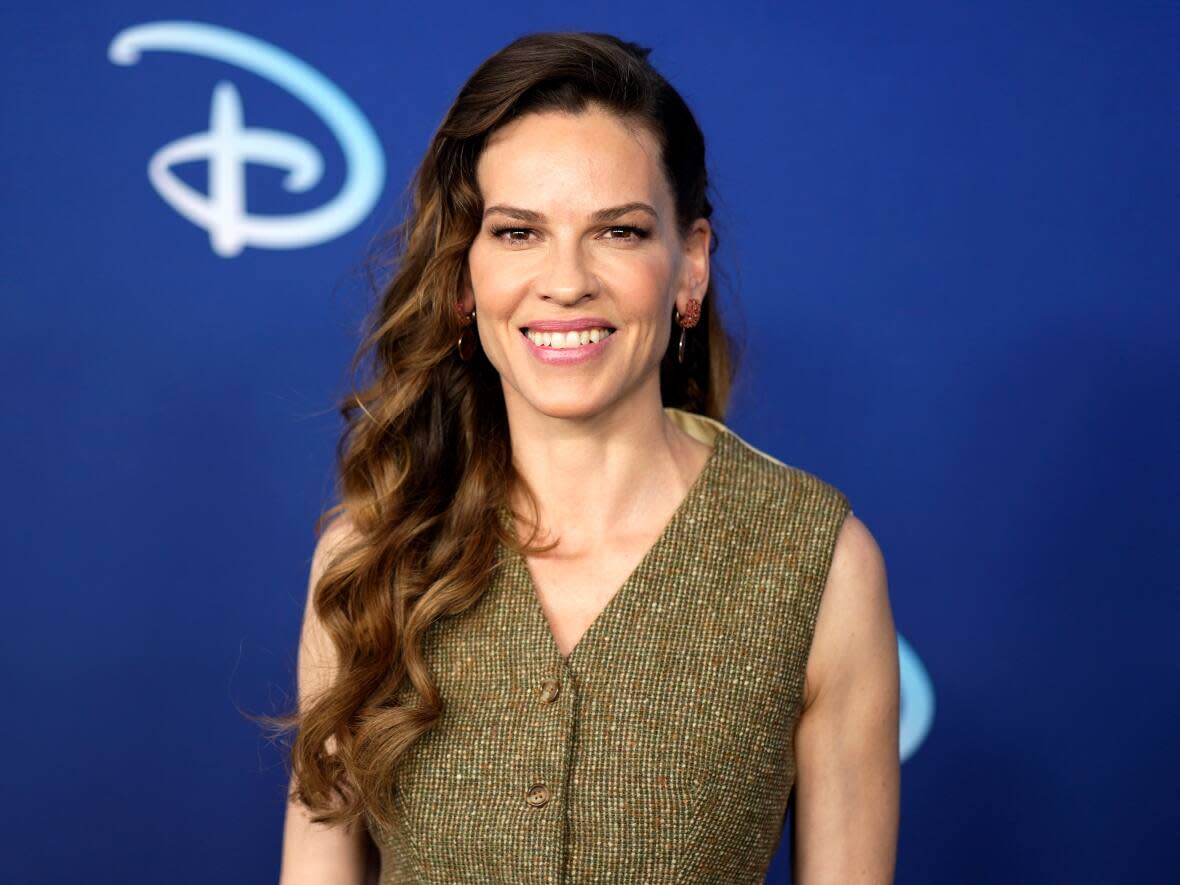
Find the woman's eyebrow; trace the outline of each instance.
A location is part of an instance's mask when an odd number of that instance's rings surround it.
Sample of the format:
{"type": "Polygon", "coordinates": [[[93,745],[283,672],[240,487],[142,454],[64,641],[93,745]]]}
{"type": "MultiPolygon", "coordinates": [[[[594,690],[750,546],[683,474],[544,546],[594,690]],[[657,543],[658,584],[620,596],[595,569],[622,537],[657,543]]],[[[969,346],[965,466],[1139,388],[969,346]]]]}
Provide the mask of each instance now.
{"type": "MultiPolygon", "coordinates": [[[[622,205],[598,210],[591,215],[591,222],[598,223],[612,221],[632,211],[645,211],[658,220],[658,214],[654,208],[646,202],[634,201],[622,205]]],[[[483,214],[484,218],[494,213],[502,214],[523,221],[531,223],[542,223],[546,220],[543,214],[535,211],[501,204],[497,204],[486,208],[483,214]]]]}

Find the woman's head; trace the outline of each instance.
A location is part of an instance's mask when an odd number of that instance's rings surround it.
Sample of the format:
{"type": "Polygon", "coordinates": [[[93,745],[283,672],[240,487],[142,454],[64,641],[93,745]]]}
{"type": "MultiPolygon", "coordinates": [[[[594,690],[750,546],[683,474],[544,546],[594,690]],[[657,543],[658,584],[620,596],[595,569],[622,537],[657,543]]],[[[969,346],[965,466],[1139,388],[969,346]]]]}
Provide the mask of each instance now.
{"type": "Polygon", "coordinates": [[[468,79],[435,134],[416,181],[416,211],[406,222],[425,229],[405,238],[409,253],[415,242],[434,254],[409,263],[427,268],[420,293],[435,300],[430,315],[446,321],[444,341],[451,343],[459,332],[455,303],[465,315],[477,307],[477,329],[483,352],[467,368],[504,397],[519,397],[553,414],[600,409],[641,386],[658,388],[660,402],[722,418],[733,374],[729,342],[715,309],[709,257],[717,247],[702,131],[681,96],[647,60],[649,50],[602,33],[541,33],[523,36],[487,59],[468,79]],[[556,371],[532,355],[520,330],[523,322],[587,318],[607,319],[617,330],[603,350],[610,358],[556,371]],[[674,308],[683,314],[691,297],[702,303],[701,321],[688,335],[684,363],[677,360],[678,329],[672,325],[674,308]],[[643,202],[657,210],[656,218],[638,209],[612,219],[594,218],[595,211],[643,202]],[[535,217],[486,212],[497,205],[538,213],[535,217]],[[614,230],[609,225],[645,228],[650,236],[614,230]]]}
{"type": "Polygon", "coordinates": [[[476,308],[479,337],[484,354],[500,375],[507,409],[534,409],[557,418],[592,415],[625,398],[644,398],[656,409],[660,405],[659,366],[667,352],[674,306],[685,315],[690,299],[704,300],[708,277],[710,222],[699,216],[683,233],[674,196],[663,171],[659,143],[649,128],[600,105],[590,104],[576,114],[563,110],[531,111],[498,128],[485,142],[476,170],[483,205],[482,224],[470,248],[462,300],[464,313],[476,308]],[[578,321],[590,342],[585,353],[564,347],[569,332],[544,330],[545,323],[578,321]]]}
{"type": "Polygon", "coordinates": [[[319,531],[338,513],[346,525],[312,594],[313,612],[333,641],[340,664],[332,688],[272,723],[298,732],[291,756],[298,797],[325,823],[369,817],[370,827],[391,825],[385,800],[401,755],[437,722],[443,703],[423,653],[425,634],[436,621],[475,606],[500,562],[500,544],[525,554],[547,549],[520,538],[500,516],[521,491],[535,527],[536,498],[512,466],[505,397],[553,415],[588,414],[628,396],[659,393],[660,403],[723,419],[732,377],[730,343],[718,315],[709,257],[716,248],[702,134],[679,94],[647,63],[647,50],[607,34],[559,33],[525,35],[486,60],[467,81],[440,125],[415,176],[411,204],[403,222],[393,229],[394,262],[351,368],[367,364],[371,377],[339,406],[346,424],[338,446],[338,503],[320,515],[319,531]],[[617,330],[604,343],[601,356],[559,376],[529,351],[522,324],[594,317],[617,330]],[[672,310],[685,311],[689,297],[701,302],[700,322],[689,332],[685,360],[679,363],[672,310]],[[457,352],[461,313],[475,305],[482,348],[467,362],[457,352]],[[594,213],[640,202],[610,219],[594,213]]]}

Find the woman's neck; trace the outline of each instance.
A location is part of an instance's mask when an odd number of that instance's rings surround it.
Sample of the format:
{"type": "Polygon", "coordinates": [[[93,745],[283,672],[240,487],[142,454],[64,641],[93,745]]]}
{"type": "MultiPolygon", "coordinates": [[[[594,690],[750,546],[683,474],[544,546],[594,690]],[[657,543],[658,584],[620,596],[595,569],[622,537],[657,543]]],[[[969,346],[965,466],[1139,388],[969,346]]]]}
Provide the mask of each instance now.
{"type": "MultiPolygon", "coordinates": [[[[712,447],[693,438],[668,417],[657,397],[624,402],[592,416],[562,417],[541,413],[526,404],[507,403],[514,466],[532,489],[539,505],[540,542],[561,538],[557,551],[572,558],[591,554],[621,535],[648,534],[653,523],[659,523],[680,504],[707,461],[712,447]]],[[[526,519],[530,513],[519,493],[513,498],[513,510],[526,519]]]]}

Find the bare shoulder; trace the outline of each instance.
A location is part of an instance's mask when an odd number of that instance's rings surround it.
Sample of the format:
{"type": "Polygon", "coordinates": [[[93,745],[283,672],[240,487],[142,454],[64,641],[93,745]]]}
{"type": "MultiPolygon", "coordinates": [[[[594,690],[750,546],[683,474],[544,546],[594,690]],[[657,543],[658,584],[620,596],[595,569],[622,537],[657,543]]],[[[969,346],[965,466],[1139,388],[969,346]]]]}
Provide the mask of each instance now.
{"type": "Polygon", "coordinates": [[[356,539],[357,532],[350,517],[346,512],[334,518],[324,529],[317,540],[314,550],[310,578],[314,579],[310,584],[310,588],[314,588],[315,583],[322,575],[332,557],[338,552],[356,539]]]}
{"type": "Polygon", "coordinates": [[[340,515],[326,526],[317,541],[313,553],[308,578],[299,647],[299,660],[298,675],[300,700],[304,702],[330,685],[336,663],[335,649],[315,610],[316,589],[326,570],[337,554],[347,547],[356,537],[355,529],[348,515],[340,515]]]}
{"type": "Polygon", "coordinates": [[[804,681],[804,708],[809,707],[821,692],[849,686],[864,679],[866,669],[878,669],[887,677],[890,666],[896,667],[895,630],[889,598],[885,560],[880,546],[864,522],[849,511],[838,533],[818,613],[804,681]]]}

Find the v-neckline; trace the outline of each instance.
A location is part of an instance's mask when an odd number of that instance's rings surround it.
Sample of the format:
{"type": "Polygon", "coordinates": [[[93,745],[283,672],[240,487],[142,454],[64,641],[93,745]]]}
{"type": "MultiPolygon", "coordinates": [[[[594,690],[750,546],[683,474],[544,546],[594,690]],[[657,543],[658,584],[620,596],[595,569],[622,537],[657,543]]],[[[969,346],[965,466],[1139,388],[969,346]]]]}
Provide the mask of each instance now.
{"type": "MultiPolygon", "coordinates": [[[[556,660],[564,669],[572,666],[574,662],[589,653],[583,651],[604,628],[605,621],[618,618],[620,612],[634,594],[633,585],[669,543],[674,532],[698,504],[718,467],[724,446],[728,445],[730,433],[722,422],[716,422],[717,432],[704,465],[656,539],[648,548],[632,570],[585,630],[567,655],[562,654],[541,603],[540,597],[525,557],[509,549],[505,549],[516,572],[517,584],[527,592],[530,616],[543,634],[548,656],[556,660]]],[[[502,515],[515,533],[515,521],[507,508],[502,508],[502,515]]]]}

